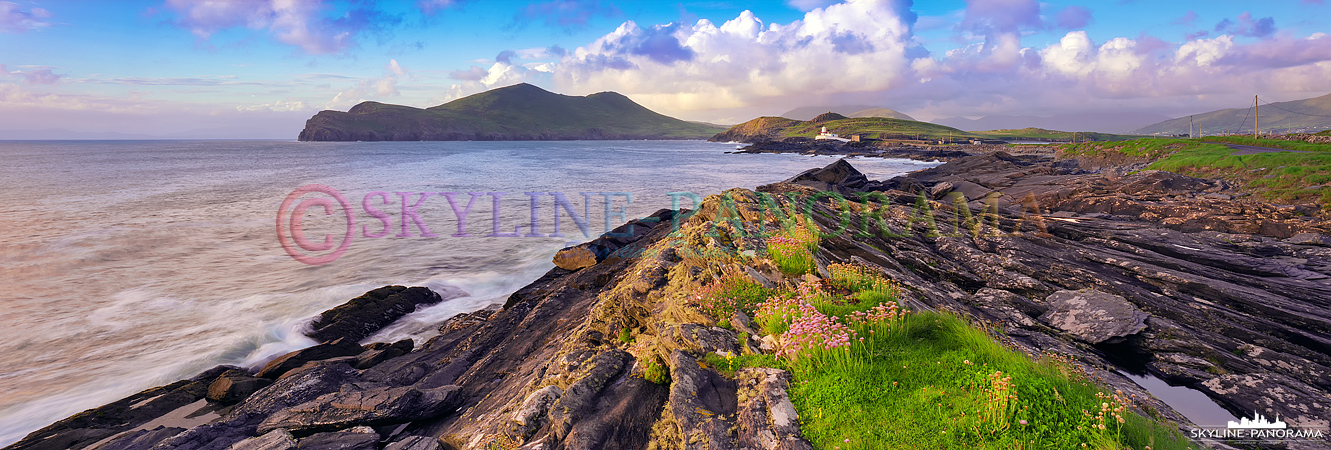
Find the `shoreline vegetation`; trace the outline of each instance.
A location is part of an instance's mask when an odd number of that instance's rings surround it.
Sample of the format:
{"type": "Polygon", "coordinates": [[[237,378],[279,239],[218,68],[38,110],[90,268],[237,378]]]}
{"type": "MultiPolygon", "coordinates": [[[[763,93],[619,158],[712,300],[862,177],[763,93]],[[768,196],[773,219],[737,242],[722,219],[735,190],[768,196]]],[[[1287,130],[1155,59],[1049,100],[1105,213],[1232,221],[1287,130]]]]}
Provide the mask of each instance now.
{"type": "MultiPolygon", "coordinates": [[[[314,332],[321,343],[252,368],[221,367],[72,416],[31,434],[8,449],[254,449],[265,448],[447,449],[550,448],[746,449],[1011,448],[1179,449],[1229,445],[1222,440],[1192,441],[1187,431],[1224,424],[1195,424],[1122,374],[1147,374],[1200,391],[1233,414],[1278,416],[1295,428],[1325,430],[1331,411],[1331,232],[1322,177],[1331,177],[1331,152],[1238,154],[1223,144],[1185,140],[1147,139],[1054,146],[976,146],[953,156],[919,155],[948,163],[888,180],[869,180],[844,159],[773,184],[708,196],[692,210],[662,210],[555,255],[555,268],[494,307],[452,317],[429,342],[355,343],[418,306],[442,300],[426,288],[383,287],[319,316],[314,332]]],[[[1326,447],[1324,430],[1314,440],[1229,444],[1267,448],[1326,447]]],[[[800,153],[864,149],[790,141],[781,143],[800,153]]]]}

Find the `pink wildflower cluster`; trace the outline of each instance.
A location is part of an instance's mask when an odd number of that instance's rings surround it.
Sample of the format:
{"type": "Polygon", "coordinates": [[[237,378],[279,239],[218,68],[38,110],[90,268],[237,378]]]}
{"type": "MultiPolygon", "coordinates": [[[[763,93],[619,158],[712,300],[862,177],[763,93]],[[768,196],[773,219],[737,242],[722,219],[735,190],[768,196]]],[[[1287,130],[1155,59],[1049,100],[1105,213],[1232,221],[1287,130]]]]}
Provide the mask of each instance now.
{"type": "Polygon", "coordinates": [[[716,318],[726,318],[727,313],[733,313],[735,305],[735,300],[724,294],[728,287],[725,280],[718,280],[701,287],[695,291],[695,300],[704,313],[716,318]]]}
{"type": "Polygon", "coordinates": [[[893,323],[901,319],[905,314],[895,302],[876,306],[867,311],[859,311],[851,312],[847,320],[853,324],[876,324],[883,323],[888,324],[893,323]]]}
{"type": "Polygon", "coordinates": [[[808,252],[804,248],[804,244],[798,240],[782,235],[778,235],[766,239],[769,254],[775,254],[788,257],[792,256],[801,255],[808,252]]]}
{"type": "Polygon", "coordinates": [[[797,297],[804,299],[811,302],[821,300],[829,295],[824,288],[821,280],[807,280],[797,284],[796,289],[797,297]]]}
{"type": "Polygon", "coordinates": [[[802,301],[799,305],[799,313],[791,323],[787,332],[783,334],[781,339],[782,345],[779,355],[789,358],[794,357],[801,351],[807,349],[836,350],[849,347],[851,343],[856,337],[856,333],[848,327],[835,319],[820,312],[812,305],[802,301]]]}

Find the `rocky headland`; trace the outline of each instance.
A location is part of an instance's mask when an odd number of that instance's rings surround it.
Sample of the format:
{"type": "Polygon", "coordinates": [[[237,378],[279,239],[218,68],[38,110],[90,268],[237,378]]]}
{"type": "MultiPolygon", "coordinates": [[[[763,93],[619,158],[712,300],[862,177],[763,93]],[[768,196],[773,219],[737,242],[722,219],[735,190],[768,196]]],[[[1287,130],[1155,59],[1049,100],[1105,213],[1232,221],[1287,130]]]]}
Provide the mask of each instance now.
{"type": "MultiPolygon", "coordinates": [[[[904,287],[901,302],[909,311],[947,310],[994,330],[996,338],[1028,355],[1061,354],[1100,383],[1138,397],[1139,409],[1184,429],[1194,424],[1121,374],[1144,373],[1201,391],[1237,416],[1259,411],[1300,427],[1325,427],[1331,408],[1331,224],[1314,208],[1273,204],[1243,195],[1227,183],[1103,162],[992,152],[954,158],[944,165],[885,181],[870,181],[844,160],[753,191],[738,188],[706,199],[694,212],[661,211],[621,226],[611,235],[559,252],[549,273],[514,293],[504,305],[457,316],[439,325],[439,335],[426,342],[356,343],[419,305],[441,300],[424,288],[384,287],[321,315],[310,328],[321,344],[280,357],[260,368],[221,367],[75,415],[33,433],[6,449],[481,449],[486,448],[571,449],[808,449],[789,397],[790,375],[778,369],[745,368],[729,376],[699,361],[708,353],[771,353],[742,314],[721,325],[692,301],[695,288],[727,266],[766,286],[826,277],[828,265],[857,263],[904,287]],[[758,230],[776,223],[763,209],[764,193],[787,206],[808,205],[810,216],[825,236],[814,251],[818,273],[789,278],[756,261],[766,248],[758,230]]],[[[1326,448],[1326,441],[1290,441],[1281,448],[1326,448]]]]}

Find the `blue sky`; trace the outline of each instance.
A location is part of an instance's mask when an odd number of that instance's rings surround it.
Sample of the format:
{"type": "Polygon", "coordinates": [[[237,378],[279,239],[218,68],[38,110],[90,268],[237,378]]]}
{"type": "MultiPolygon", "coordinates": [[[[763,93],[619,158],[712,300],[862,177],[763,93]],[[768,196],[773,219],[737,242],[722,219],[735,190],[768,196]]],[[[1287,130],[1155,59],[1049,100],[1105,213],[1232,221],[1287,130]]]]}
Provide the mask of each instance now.
{"type": "Polygon", "coordinates": [[[1174,115],[1245,105],[1255,93],[1272,102],[1312,97],[1331,93],[1331,8],[1319,0],[1274,0],[1263,2],[1110,0],[1037,2],[1032,0],[910,1],[635,2],[602,0],[522,1],[433,0],[389,2],[317,0],[232,0],[76,1],[0,0],[0,130],[64,129],[79,132],[117,132],[184,137],[294,138],[308,117],[322,109],[344,110],[365,99],[423,107],[522,81],[572,96],[614,90],[662,113],[692,120],[733,123],[806,105],[867,104],[897,109],[921,119],[996,114],[1049,115],[1089,111],[1147,112],[1174,115]]]}

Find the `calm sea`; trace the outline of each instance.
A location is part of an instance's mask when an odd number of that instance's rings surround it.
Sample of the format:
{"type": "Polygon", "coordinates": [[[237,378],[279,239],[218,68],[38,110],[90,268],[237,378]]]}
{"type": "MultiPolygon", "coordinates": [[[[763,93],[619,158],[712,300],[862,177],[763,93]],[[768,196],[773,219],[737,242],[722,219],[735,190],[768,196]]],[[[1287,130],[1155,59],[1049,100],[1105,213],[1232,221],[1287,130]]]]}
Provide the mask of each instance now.
{"type": "MultiPolygon", "coordinates": [[[[508,294],[550,269],[552,255],[568,242],[587,239],[561,208],[563,237],[485,238],[493,229],[493,195],[479,194],[464,224],[471,237],[453,237],[458,222],[447,198],[436,194],[420,199],[422,192],[456,192],[457,208],[464,209],[471,193],[502,192],[498,213],[505,232],[530,223],[530,192],[546,192],[538,198],[540,233],[551,233],[555,191],[563,194],[588,223],[592,238],[605,230],[605,195],[593,194],[589,206],[581,193],[632,193],[632,204],[613,194],[611,207],[634,219],[671,205],[670,192],[690,192],[705,196],[732,187],[754,188],[833,161],[831,157],[723,154],[737,145],[688,141],[462,142],[320,143],[274,141],[0,141],[0,325],[0,445],[6,445],[51,422],[153,386],[185,378],[218,364],[253,366],[278,354],[313,344],[297,330],[317,313],[384,284],[425,285],[452,299],[415,313],[369,340],[430,337],[434,324],[455,314],[502,302],[508,294]],[[279,206],[292,191],[307,184],[324,184],[342,193],[354,210],[353,241],[338,260],[322,265],[298,263],[280,246],[275,225],[279,206]],[[438,237],[426,237],[414,220],[401,236],[402,196],[404,192],[425,226],[438,237]],[[362,206],[369,192],[386,193],[368,196],[369,206],[386,214],[392,225],[383,238],[384,224],[362,206]]],[[[340,243],[347,227],[339,207],[326,217],[318,207],[306,211],[305,234],[316,243],[329,233],[340,243]]],[[[937,164],[904,160],[860,159],[851,162],[872,179],[882,179],[937,164]]]]}

